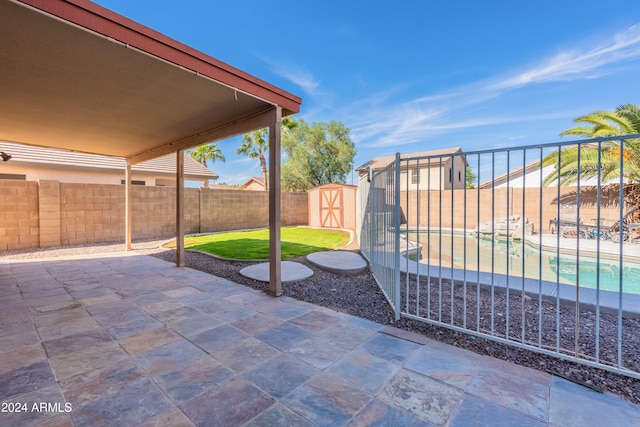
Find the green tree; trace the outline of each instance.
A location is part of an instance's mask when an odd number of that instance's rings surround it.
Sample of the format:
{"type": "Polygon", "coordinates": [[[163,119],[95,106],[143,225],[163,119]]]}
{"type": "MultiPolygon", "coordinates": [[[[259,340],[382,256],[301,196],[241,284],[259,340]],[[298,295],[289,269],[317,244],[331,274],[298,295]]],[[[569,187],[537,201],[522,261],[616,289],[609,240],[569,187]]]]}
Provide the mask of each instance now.
{"type": "MultiPolygon", "coordinates": [[[[546,177],[544,183],[547,185],[558,180],[564,185],[573,183],[578,180],[578,158],[580,163],[579,174],[582,179],[597,177],[599,163],[600,167],[601,181],[607,182],[620,178],[620,160],[622,156],[623,171],[622,175],[631,183],[640,183],[640,139],[629,139],[624,141],[624,148],[621,154],[619,140],[608,141],[601,144],[602,152],[598,157],[598,146],[583,144],[579,150],[577,146],[561,150],[559,161],[557,151],[549,154],[543,160],[543,166],[555,165],[555,172],[546,177]]],[[[598,111],[577,118],[573,122],[584,123],[561,132],[561,136],[574,135],[587,138],[594,138],[617,137],[640,133],[640,106],[625,103],[612,111],[598,111]]]]}
{"type": "Polygon", "coordinates": [[[285,161],[282,167],[282,186],[289,191],[306,191],[313,187],[330,183],[344,183],[353,166],[353,160],[356,153],[355,144],[350,140],[349,129],[340,121],[320,122],[308,124],[303,120],[299,120],[297,125],[283,134],[282,147],[285,157],[285,161]]]}
{"type": "Polygon", "coordinates": [[[210,143],[208,144],[204,144],[188,150],[187,151],[190,157],[197,161],[206,167],[207,160],[211,160],[213,163],[217,160],[225,161],[225,157],[222,154],[216,143],[210,143]]]}
{"type": "Polygon", "coordinates": [[[475,184],[477,177],[477,175],[475,174],[470,166],[466,166],[466,188],[469,189],[473,189],[475,188],[475,184]]]}
{"type": "MultiPolygon", "coordinates": [[[[250,158],[259,160],[265,184],[265,190],[268,191],[268,170],[265,155],[268,151],[269,147],[269,141],[268,128],[264,128],[245,134],[243,137],[243,143],[237,150],[237,154],[243,154],[250,158]]],[[[281,137],[288,134],[290,130],[296,127],[297,123],[295,120],[289,117],[282,118],[281,137]]]]}

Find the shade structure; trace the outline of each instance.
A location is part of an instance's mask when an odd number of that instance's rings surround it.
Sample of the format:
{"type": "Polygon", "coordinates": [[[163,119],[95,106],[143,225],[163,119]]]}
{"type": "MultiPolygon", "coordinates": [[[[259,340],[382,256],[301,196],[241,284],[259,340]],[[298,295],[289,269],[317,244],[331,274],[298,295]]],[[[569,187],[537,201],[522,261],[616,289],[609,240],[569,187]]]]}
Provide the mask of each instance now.
{"type": "MultiPolygon", "coordinates": [[[[0,6],[0,140],[125,158],[129,165],[272,125],[276,118],[299,112],[300,98],[116,13],[86,0],[1,0],[0,6]]],[[[279,138],[272,143],[271,150],[279,150],[279,138]]]]}

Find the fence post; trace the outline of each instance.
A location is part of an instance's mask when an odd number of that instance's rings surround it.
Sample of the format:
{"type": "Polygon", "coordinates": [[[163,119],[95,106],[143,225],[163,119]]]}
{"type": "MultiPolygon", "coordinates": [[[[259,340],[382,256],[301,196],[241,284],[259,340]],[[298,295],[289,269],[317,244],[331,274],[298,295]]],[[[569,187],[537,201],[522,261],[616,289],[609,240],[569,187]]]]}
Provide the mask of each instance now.
{"type": "Polygon", "coordinates": [[[401,225],[400,188],[400,153],[397,151],[395,162],[395,196],[395,213],[394,217],[395,221],[395,240],[394,291],[395,306],[394,309],[396,322],[400,319],[401,302],[400,281],[400,229],[401,225]]]}
{"type": "Polygon", "coordinates": [[[375,199],[375,187],[373,177],[373,172],[369,166],[367,171],[368,175],[368,189],[367,187],[368,195],[367,202],[369,206],[368,210],[365,209],[366,215],[368,216],[369,234],[369,251],[368,256],[371,266],[373,262],[374,245],[375,221],[374,209],[376,200],[375,199]]]}

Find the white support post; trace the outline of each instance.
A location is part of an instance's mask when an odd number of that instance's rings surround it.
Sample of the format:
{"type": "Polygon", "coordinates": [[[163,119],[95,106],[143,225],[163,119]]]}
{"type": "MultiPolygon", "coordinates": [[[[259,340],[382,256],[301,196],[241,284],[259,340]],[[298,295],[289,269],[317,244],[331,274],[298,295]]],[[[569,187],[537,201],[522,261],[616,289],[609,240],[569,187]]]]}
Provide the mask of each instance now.
{"type": "Polygon", "coordinates": [[[132,213],[131,188],[131,181],[132,171],[131,164],[128,159],[126,163],[125,184],[125,241],[126,251],[132,251],[132,213]]]}
{"type": "Polygon", "coordinates": [[[270,264],[270,284],[269,295],[276,297],[282,295],[281,268],[281,201],[280,178],[280,147],[282,108],[276,106],[269,128],[269,236],[270,254],[269,258],[270,264]]]}
{"type": "Polygon", "coordinates": [[[176,153],[176,263],[177,267],[184,267],[185,263],[184,258],[184,151],[179,149],[176,153]]]}

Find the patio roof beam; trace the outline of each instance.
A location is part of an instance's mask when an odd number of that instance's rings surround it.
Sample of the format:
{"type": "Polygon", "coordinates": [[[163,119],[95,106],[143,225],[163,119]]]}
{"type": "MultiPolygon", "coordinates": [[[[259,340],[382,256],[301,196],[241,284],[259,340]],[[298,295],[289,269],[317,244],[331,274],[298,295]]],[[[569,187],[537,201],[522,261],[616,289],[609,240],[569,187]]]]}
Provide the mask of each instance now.
{"type": "Polygon", "coordinates": [[[269,109],[261,111],[255,114],[233,122],[227,123],[205,131],[180,139],[135,155],[127,159],[131,164],[135,164],[159,157],[167,154],[192,148],[204,144],[228,138],[255,130],[270,126],[273,115],[273,107],[269,107],[269,109]]]}

